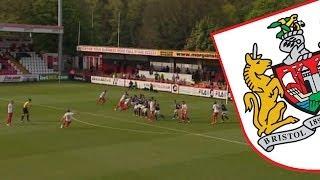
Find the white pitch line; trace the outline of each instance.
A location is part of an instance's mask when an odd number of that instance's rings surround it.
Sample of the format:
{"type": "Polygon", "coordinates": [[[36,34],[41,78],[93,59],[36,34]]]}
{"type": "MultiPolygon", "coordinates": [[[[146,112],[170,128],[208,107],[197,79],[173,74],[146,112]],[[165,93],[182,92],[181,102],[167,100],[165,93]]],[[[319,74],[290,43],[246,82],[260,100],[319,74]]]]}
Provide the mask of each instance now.
{"type": "MultiPolygon", "coordinates": [[[[185,134],[191,135],[203,137],[218,140],[233,143],[244,145],[248,145],[244,142],[233,140],[231,140],[219,137],[206,135],[204,134],[195,133],[183,130],[171,128],[161,126],[150,124],[135,122],[135,123],[143,125],[145,125],[158,128],[169,130],[182,133],[187,133],[185,134]]],[[[102,115],[91,113],[86,112],[86,114],[105,118],[109,118],[118,119],[113,117],[105,115],[102,115]]]]}
{"type": "MultiPolygon", "coordinates": [[[[185,134],[191,135],[203,137],[218,140],[233,143],[244,145],[248,145],[246,143],[239,141],[231,140],[219,137],[211,136],[203,134],[195,133],[183,130],[171,128],[161,126],[150,124],[135,122],[138,124],[145,125],[158,128],[169,130],[182,133],[187,133],[185,134]]],[[[100,117],[107,118],[109,118],[118,119],[113,117],[105,115],[100,115],[92,113],[84,112],[87,114],[100,117]]]]}
{"type": "Polygon", "coordinates": [[[100,125],[87,122],[79,120],[80,119],[74,118],[73,117],[74,121],[76,121],[80,123],[95,127],[104,128],[116,130],[122,131],[133,132],[137,133],[152,134],[161,134],[165,135],[174,134],[172,133],[161,132],[149,131],[145,131],[130,129],[123,128],[119,128],[108,126],[100,125]]]}
{"type": "Polygon", "coordinates": [[[197,136],[208,138],[218,140],[224,141],[228,142],[233,143],[244,145],[248,145],[246,143],[239,141],[231,140],[223,138],[211,136],[203,134],[200,134],[192,133],[192,135],[197,136]]]}
{"type": "MultiPolygon", "coordinates": [[[[114,117],[115,116],[111,116],[96,114],[82,111],[81,113],[104,118],[108,118],[117,120],[125,122],[133,123],[143,125],[154,127],[162,129],[170,130],[172,131],[186,133],[187,135],[191,135],[213,139],[222,141],[230,143],[238,144],[243,145],[248,145],[244,142],[233,140],[231,140],[219,137],[206,135],[204,134],[190,132],[188,131],[171,128],[155,125],[144,123],[137,122],[133,121],[129,121],[114,117]]],[[[64,110],[63,108],[59,108],[54,106],[50,106],[46,105],[36,104],[38,106],[47,108],[51,109],[60,110],[64,110]]],[[[9,99],[0,98],[0,100],[3,100],[8,101],[9,99]]],[[[101,126],[99,125],[94,125],[97,126],[101,126]]],[[[20,102],[22,102],[21,100],[20,102]]]]}

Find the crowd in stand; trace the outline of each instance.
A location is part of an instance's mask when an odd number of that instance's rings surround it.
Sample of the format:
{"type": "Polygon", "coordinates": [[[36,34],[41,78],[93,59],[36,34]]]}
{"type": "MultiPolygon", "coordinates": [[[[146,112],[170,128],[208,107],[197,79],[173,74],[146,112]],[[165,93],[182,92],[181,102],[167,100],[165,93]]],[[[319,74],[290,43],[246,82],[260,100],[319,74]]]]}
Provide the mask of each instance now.
{"type": "Polygon", "coordinates": [[[92,66],[88,69],[84,70],[76,70],[76,75],[88,78],[93,75],[96,76],[100,76],[126,79],[147,81],[176,84],[183,85],[190,85],[199,87],[204,88],[218,89],[225,90],[226,88],[226,84],[222,72],[219,68],[215,70],[205,68],[203,69],[194,69],[190,70],[189,68],[183,69],[177,67],[173,69],[168,66],[158,67],[154,67],[148,63],[136,64],[126,64],[125,62],[121,62],[117,64],[110,63],[98,66],[99,65],[92,66]],[[194,83],[187,82],[186,79],[181,78],[181,74],[187,74],[192,75],[192,79],[194,83]],[[150,76],[146,77],[138,71],[148,71],[150,76]],[[171,78],[165,77],[163,73],[170,73],[172,74],[171,78]]]}
{"type": "Polygon", "coordinates": [[[10,65],[8,62],[8,61],[10,58],[10,53],[7,51],[2,49],[1,51],[0,49],[0,75],[3,75],[16,74],[16,72],[10,65]]]}
{"type": "MultiPolygon", "coordinates": [[[[10,41],[0,37],[0,75],[12,75],[17,74],[17,71],[11,65],[9,62],[9,60],[15,59],[19,59],[19,57],[23,56],[23,53],[33,51],[33,48],[31,43],[11,43],[10,41]]],[[[19,39],[11,39],[13,38],[9,39],[16,42],[19,42],[19,39]]]]}

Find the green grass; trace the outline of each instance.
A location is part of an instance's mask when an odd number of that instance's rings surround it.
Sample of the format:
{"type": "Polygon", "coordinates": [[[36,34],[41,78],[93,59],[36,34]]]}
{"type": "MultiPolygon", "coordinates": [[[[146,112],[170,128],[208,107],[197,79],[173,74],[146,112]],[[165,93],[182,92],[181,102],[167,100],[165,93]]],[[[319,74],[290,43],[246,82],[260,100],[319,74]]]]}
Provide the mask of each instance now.
{"type": "Polygon", "coordinates": [[[133,91],[138,94],[142,92],[149,96],[154,96],[161,103],[162,113],[166,115],[166,119],[152,124],[148,123],[144,120],[133,116],[131,111],[125,112],[116,112],[112,109],[125,89],[117,87],[109,87],[109,99],[105,106],[98,106],[94,103],[98,95],[104,88],[103,86],[83,83],[64,82],[60,85],[54,83],[0,84],[0,119],[4,120],[6,116],[6,99],[15,99],[14,127],[6,127],[3,120],[0,126],[0,179],[7,180],[21,179],[26,180],[54,180],[58,179],[77,180],[100,180],[104,179],[113,180],[118,179],[143,180],[160,179],[191,180],[214,179],[219,180],[250,179],[254,180],[259,179],[291,179],[319,179],[318,175],[295,173],[275,167],[261,159],[245,144],[233,111],[231,113],[232,121],[213,127],[209,126],[211,108],[213,100],[211,99],[162,93],[149,94],[142,91],[133,91]],[[174,99],[187,101],[191,112],[192,124],[180,124],[170,119],[174,99]],[[76,110],[81,113],[75,117],[79,120],[92,125],[85,124],[75,121],[70,129],[59,129],[59,120],[67,107],[76,110]],[[27,97],[32,97],[33,106],[31,110],[31,123],[19,123],[22,103],[27,97]],[[218,137],[226,140],[215,139],[218,137]]]}

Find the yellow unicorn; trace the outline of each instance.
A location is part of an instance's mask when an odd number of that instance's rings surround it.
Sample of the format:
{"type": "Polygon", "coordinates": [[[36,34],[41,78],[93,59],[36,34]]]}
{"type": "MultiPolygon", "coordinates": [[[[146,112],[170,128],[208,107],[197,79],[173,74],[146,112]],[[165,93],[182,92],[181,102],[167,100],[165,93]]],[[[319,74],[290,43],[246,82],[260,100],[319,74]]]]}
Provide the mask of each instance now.
{"type": "Polygon", "coordinates": [[[264,134],[268,135],[272,133],[279,128],[285,125],[295,123],[300,120],[291,116],[284,118],[284,114],[287,108],[286,104],[282,101],[277,101],[278,97],[284,97],[284,92],[279,80],[275,77],[266,75],[265,72],[271,68],[272,62],[270,59],[262,59],[262,55],[258,55],[258,51],[257,44],[254,44],[253,50],[253,54],[246,54],[245,58],[246,62],[246,65],[243,72],[245,82],[247,86],[251,91],[246,93],[244,97],[245,108],[246,112],[254,110],[253,115],[253,122],[255,126],[258,130],[258,134],[260,137],[264,134]]]}

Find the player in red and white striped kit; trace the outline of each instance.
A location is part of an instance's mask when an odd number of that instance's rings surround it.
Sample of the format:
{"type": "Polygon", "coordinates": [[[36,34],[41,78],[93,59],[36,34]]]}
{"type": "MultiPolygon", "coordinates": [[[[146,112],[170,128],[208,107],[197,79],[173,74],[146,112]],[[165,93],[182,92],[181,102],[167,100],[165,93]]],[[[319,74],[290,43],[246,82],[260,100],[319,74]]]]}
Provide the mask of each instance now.
{"type": "Polygon", "coordinates": [[[123,110],[125,105],[125,100],[128,96],[128,94],[126,91],[121,97],[117,105],[114,110],[117,111],[118,109],[123,110]]]}
{"type": "Polygon", "coordinates": [[[12,125],[13,111],[14,106],[13,108],[14,102],[15,101],[10,100],[12,101],[9,101],[7,108],[8,109],[7,113],[8,111],[7,120],[7,126],[11,126],[12,125]]]}
{"type": "Polygon", "coordinates": [[[69,111],[71,110],[67,110],[65,114],[62,116],[61,120],[61,124],[60,128],[69,128],[70,125],[73,119],[73,115],[76,113],[69,111]]]}
{"type": "Polygon", "coordinates": [[[97,104],[104,104],[106,101],[107,90],[104,90],[100,95],[97,101],[97,104]]]}

